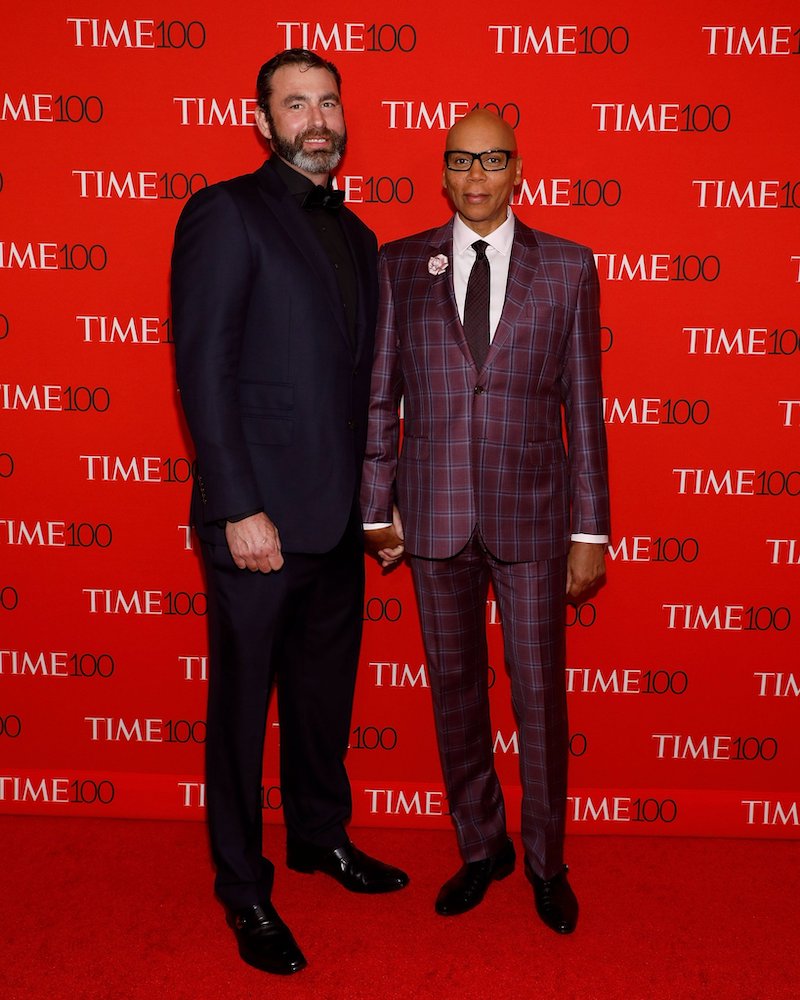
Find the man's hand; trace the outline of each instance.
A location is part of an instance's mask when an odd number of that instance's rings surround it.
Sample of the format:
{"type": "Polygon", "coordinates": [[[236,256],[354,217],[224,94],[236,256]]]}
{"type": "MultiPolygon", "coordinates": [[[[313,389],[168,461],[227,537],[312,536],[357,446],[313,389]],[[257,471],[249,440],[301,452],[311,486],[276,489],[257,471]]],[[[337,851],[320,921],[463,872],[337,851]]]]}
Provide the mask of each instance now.
{"type": "Polygon", "coordinates": [[[236,567],[256,572],[268,573],[280,569],[284,563],[278,529],[262,511],[236,522],[227,522],[225,529],[227,544],[236,567]]]}
{"type": "Polygon", "coordinates": [[[606,545],[586,542],[573,542],[568,553],[566,596],[577,599],[605,575],[605,557],[606,545]]]}
{"type": "Polygon", "coordinates": [[[385,570],[399,563],[404,553],[404,539],[402,523],[399,513],[395,505],[393,509],[393,523],[390,527],[365,530],[365,545],[367,552],[378,560],[385,570]]]}

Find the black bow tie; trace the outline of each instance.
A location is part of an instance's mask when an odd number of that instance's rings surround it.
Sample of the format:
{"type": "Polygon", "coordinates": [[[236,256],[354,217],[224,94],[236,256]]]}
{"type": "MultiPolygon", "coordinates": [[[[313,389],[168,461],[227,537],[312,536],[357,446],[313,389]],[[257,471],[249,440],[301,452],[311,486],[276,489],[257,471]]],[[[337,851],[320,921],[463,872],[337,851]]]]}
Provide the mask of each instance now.
{"type": "Polygon", "coordinates": [[[306,211],[311,211],[324,209],[330,211],[336,211],[340,208],[344,201],[344,192],[324,187],[320,185],[317,185],[307,193],[303,199],[302,206],[306,211]]]}

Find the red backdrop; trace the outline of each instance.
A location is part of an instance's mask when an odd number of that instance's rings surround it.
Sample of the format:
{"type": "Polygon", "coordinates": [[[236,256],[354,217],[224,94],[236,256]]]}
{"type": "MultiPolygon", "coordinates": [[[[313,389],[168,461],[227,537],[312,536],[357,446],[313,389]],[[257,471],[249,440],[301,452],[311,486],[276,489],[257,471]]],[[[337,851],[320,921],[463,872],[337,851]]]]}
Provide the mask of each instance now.
{"type": "MultiPolygon", "coordinates": [[[[261,62],[286,45],[309,45],[341,68],[351,142],[338,178],[351,205],[384,241],[439,223],[449,214],[439,183],[444,130],[474,105],[494,107],[516,128],[526,178],[514,205],[523,221],[593,246],[602,282],[604,366],[614,530],[606,588],[568,615],[571,745],[570,831],[798,837],[798,699],[800,424],[800,212],[797,123],[800,22],[794,2],[679,4],[655,11],[636,3],[506,3],[487,14],[409,2],[396,17],[367,3],[303,4],[244,2],[234,9],[204,1],[137,5],[110,1],[76,7],[55,1],[3,14],[0,180],[0,811],[164,817],[201,817],[206,653],[204,583],[186,523],[192,455],[174,391],[167,285],[173,227],[186,196],[201,185],[257,168],[265,153],[253,126],[254,78],[261,62]]],[[[425,661],[407,569],[384,577],[370,564],[362,657],[349,760],[356,823],[446,827],[448,821],[431,720],[425,661]]],[[[513,821],[518,813],[517,745],[495,609],[489,602],[496,752],[513,821]]],[[[269,818],[280,818],[275,716],[267,737],[264,807],[269,818]]]]}

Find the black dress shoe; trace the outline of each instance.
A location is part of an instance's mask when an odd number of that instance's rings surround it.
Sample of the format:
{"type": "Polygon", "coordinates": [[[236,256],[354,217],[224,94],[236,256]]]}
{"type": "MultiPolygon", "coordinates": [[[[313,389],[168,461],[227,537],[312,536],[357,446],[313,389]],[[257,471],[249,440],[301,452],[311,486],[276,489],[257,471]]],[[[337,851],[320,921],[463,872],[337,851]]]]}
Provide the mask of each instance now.
{"type": "Polygon", "coordinates": [[[505,846],[497,853],[483,860],[465,863],[454,876],[445,883],[438,895],[435,905],[436,912],[445,916],[462,914],[478,905],[482,900],[491,882],[501,880],[512,873],[515,863],[515,851],[512,841],[508,839],[505,846]]]}
{"type": "Polygon", "coordinates": [[[302,970],[308,964],[288,928],[270,904],[252,906],[237,910],[227,910],[227,921],[235,933],[241,958],[251,966],[270,973],[287,975],[302,970]]]}
{"type": "Polygon", "coordinates": [[[525,874],[533,886],[536,909],[539,916],[546,925],[558,933],[563,934],[572,933],[575,929],[578,917],[578,902],[567,880],[567,866],[550,879],[543,879],[535,874],[526,859],[525,864],[525,874]]]}
{"type": "Polygon", "coordinates": [[[319,847],[297,839],[288,839],[287,844],[287,866],[291,869],[302,873],[325,872],[351,892],[375,894],[390,892],[404,888],[409,882],[409,876],[399,869],[388,865],[365,854],[349,842],[338,848],[319,847]]]}

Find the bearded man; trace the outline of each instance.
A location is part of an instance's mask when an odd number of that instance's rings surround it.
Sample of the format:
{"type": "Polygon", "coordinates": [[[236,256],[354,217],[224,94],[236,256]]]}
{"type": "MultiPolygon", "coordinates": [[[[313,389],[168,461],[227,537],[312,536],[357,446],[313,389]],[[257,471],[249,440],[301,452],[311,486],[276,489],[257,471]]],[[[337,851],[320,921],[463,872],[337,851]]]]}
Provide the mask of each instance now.
{"type": "Polygon", "coordinates": [[[329,177],[345,150],[346,133],[337,68],[308,50],[290,48],[267,62],[258,74],[256,124],[274,154],[254,173],[210,186],[189,199],[178,223],[172,262],[172,297],[177,380],[198,463],[192,498],[192,521],[200,538],[209,591],[209,679],[206,756],[206,798],[217,895],[226,908],[243,960],[265,971],[287,975],[304,967],[306,959],[270,901],[274,867],[262,854],[262,761],[268,699],[276,682],[280,725],[280,773],[289,867],[300,872],[325,872],[353,892],[378,893],[403,888],[407,875],[360,852],[344,832],[352,807],[345,762],[361,631],[364,578],[359,492],[377,304],[376,239],[330,186],[329,177]]]}

